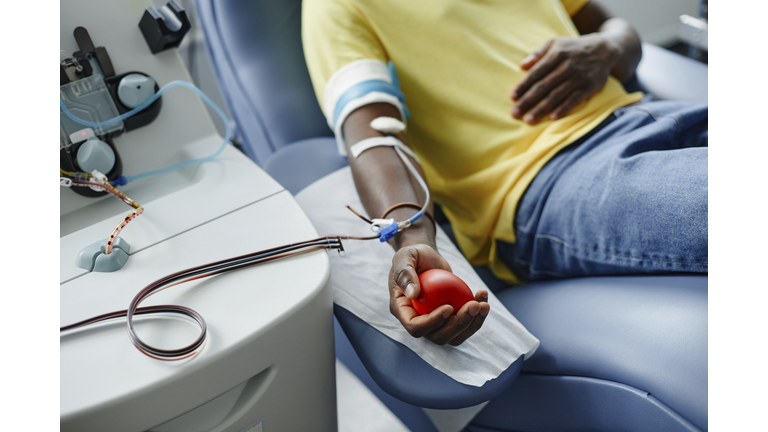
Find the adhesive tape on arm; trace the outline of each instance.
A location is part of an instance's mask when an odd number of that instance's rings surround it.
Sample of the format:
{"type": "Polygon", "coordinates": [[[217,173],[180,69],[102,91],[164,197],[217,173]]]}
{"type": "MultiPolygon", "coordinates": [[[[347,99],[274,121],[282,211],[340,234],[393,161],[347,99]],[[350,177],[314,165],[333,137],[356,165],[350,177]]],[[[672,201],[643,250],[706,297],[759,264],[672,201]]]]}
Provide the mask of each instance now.
{"type": "Polygon", "coordinates": [[[405,130],[405,124],[399,120],[395,118],[391,117],[378,117],[370,122],[370,125],[373,129],[386,134],[393,134],[401,132],[405,130]]]}

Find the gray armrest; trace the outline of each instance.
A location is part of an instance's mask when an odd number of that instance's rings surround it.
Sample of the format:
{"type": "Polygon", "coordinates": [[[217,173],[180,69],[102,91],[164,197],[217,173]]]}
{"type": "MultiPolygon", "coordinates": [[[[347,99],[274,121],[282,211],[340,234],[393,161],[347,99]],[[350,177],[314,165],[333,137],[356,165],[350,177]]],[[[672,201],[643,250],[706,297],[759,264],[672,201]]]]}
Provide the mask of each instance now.
{"type": "Polygon", "coordinates": [[[641,91],[653,95],[656,99],[671,100],[686,100],[704,102],[708,102],[708,69],[707,65],[651,44],[643,43],[642,48],[643,52],[641,61],[637,69],[635,78],[624,84],[628,91],[641,91]]]}

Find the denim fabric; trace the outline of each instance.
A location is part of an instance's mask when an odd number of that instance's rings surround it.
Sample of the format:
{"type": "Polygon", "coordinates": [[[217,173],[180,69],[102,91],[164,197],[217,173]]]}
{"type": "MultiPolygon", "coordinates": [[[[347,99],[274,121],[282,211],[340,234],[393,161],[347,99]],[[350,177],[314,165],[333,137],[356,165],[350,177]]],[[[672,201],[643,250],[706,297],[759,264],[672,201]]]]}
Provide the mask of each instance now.
{"type": "Polygon", "coordinates": [[[518,204],[515,221],[516,244],[497,242],[499,256],[515,274],[525,280],[538,280],[576,276],[708,271],[708,110],[706,105],[687,102],[645,101],[618,110],[586,136],[565,148],[546,164],[530,185],[518,204]]]}

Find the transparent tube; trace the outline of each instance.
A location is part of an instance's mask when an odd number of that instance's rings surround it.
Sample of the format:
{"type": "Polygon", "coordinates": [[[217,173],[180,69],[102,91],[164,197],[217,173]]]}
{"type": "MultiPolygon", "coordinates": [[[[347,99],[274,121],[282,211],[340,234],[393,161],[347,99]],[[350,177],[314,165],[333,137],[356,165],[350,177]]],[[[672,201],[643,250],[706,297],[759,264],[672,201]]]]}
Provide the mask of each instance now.
{"type": "Polygon", "coordinates": [[[404,153],[399,147],[394,147],[397,153],[410,171],[418,181],[426,196],[424,205],[423,205],[421,210],[408,219],[410,223],[414,223],[423,216],[427,206],[430,200],[430,192],[425,182],[419,173],[404,153]]]}
{"type": "Polygon", "coordinates": [[[126,119],[141,111],[150,105],[171,88],[178,87],[184,87],[193,91],[221,117],[225,127],[225,134],[223,142],[219,149],[209,156],[183,161],[165,168],[129,176],[124,176],[124,184],[134,180],[150,176],[166,173],[190,164],[207,162],[218,156],[225,148],[231,137],[231,131],[228,118],[224,112],[206,95],[198,88],[189,82],[177,80],[169,83],[162,87],[152,98],[127,112],[111,119],[100,122],[93,122],[81,119],[73,115],[66,107],[60,97],[60,107],[67,117],[82,125],[93,128],[106,126],[126,119]]]}

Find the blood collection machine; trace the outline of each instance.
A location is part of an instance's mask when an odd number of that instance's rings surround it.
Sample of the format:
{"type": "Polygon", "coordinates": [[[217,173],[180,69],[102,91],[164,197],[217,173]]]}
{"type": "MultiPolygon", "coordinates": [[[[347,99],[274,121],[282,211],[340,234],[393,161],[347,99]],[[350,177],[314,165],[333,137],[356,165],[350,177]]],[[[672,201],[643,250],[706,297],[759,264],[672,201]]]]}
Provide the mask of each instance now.
{"type": "MultiPolygon", "coordinates": [[[[173,273],[319,236],[288,192],[218,134],[204,108],[205,100],[190,85],[170,83],[190,80],[175,49],[190,26],[184,10],[174,1],[156,9],[150,2],[121,0],[71,0],[61,4],[60,35],[61,103],[61,137],[60,248],[60,321],[61,327],[129,308],[138,292],[173,273]],[[107,121],[137,111],[120,121],[107,121]]],[[[336,409],[332,309],[328,258],[322,250],[227,274],[193,272],[176,286],[167,282],[140,305],[148,310],[160,305],[177,305],[180,309],[157,308],[158,313],[135,314],[127,335],[125,318],[108,320],[62,332],[60,340],[60,425],[62,431],[223,431],[336,430],[336,409]],[[195,348],[182,355],[166,355],[194,343],[195,348]]]]}

